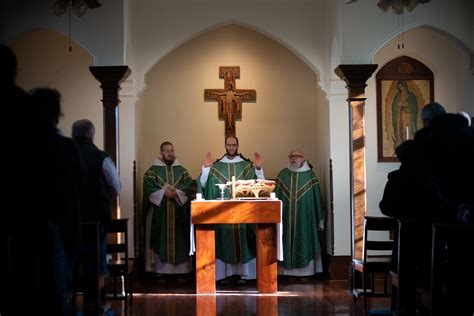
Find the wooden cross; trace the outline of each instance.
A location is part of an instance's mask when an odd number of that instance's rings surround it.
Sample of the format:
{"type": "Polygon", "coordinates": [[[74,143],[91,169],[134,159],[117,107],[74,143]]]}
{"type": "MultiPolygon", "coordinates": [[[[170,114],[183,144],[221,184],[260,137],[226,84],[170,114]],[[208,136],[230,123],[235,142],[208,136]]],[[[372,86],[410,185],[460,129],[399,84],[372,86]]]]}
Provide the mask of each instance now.
{"type": "Polygon", "coordinates": [[[218,101],[218,115],[219,119],[223,119],[225,122],[225,136],[236,135],[236,130],[235,123],[236,119],[241,119],[242,115],[242,102],[256,102],[256,90],[244,89],[236,89],[236,84],[235,79],[240,77],[240,66],[221,66],[219,69],[219,78],[224,79],[224,89],[205,89],[204,94],[205,101],[218,101]]]}

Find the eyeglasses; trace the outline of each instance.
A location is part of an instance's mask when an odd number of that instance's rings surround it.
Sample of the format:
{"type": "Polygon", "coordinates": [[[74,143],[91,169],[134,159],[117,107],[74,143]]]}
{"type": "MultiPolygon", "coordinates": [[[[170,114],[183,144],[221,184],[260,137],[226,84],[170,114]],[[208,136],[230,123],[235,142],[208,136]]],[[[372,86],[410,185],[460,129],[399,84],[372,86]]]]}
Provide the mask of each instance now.
{"type": "Polygon", "coordinates": [[[290,160],[291,159],[303,158],[303,156],[299,155],[290,155],[288,156],[290,160]]]}

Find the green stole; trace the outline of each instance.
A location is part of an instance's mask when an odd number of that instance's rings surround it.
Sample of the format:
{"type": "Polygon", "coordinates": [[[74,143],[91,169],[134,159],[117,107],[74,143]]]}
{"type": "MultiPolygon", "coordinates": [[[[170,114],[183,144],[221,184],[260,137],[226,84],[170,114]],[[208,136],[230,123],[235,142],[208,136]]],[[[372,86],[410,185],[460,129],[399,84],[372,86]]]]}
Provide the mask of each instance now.
{"type": "Polygon", "coordinates": [[[311,260],[315,259],[315,254],[320,251],[320,243],[318,235],[318,226],[324,218],[323,206],[321,197],[319,180],[311,169],[307,171],[299,172],[293,172],[286,168],[279,172],[276,182],[278,183],[275,190],[276,196],[283,202],[283,245],[284,261],[280,262],[285,269],[303,268],[307,266],[311,260]]]}
{"type": "Polygon", "coordinates": [[[189,236],[190,228],[190,214],[189,201],[181,206],[173,199],[172,201],[163,196],[160,206],[155,205],[149,202],[149,198],[151,194],[163,188],[165,184],[171,185],[189,195],[189,192],[192,180],[189,174],[185,168],[179,165],[167,166],[160,166],[154,165],[147,170],[144,176],[143,189],[143,213],[145,221],[148,210],[151,206],[153,212],[151,225],[150,238],[150,246],[159,256],[161,261],[176,264],[184,262],[189,258],[190,242],[189,236]]]}
{"type": "MultiPolygon", "coordinates": [[[[216,236],[216,257],[226,263],[233,264],[246,263],[255,258],[256,248],[256,224],[222,224],[215,226],[216,236]]],[[[225,163],[217,160],[212,166],[204,190],[201,185],[200,181],[198,181],[198,192],[203,193],[206,200],[211,200],[221,198],[220,189],[215,185],[219,183],[225,183],[232,180],[232,175],[237,180],[241,180],[256,179],[254,167],[250,161],[245,160],[235,163],[225,163]]],[[[230,194],[230,188],[225,189],[225,198],[229,198],[230,194]]]]}

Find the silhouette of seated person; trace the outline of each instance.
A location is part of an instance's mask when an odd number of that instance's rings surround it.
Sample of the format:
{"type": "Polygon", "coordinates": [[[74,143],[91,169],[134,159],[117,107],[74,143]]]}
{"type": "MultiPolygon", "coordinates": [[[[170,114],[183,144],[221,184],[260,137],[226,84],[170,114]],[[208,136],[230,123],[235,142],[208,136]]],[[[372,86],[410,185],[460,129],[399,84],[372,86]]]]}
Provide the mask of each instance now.
{"type": "Polygon", "coordinates": [[[430,125],[435,118],[445,113],[444,107],[437,103],[433,103],[425,106],[422,111],[423,125],[425,126],[415,134],[414,140],[408,140],[399,145],[396,149],[395,152],[401,164],[398,170],[394,170],[388,174],[388,180],[384,192],[383,197],[379,205],[381,212],[385,215],[403,219],[422,220],[426,219],[423,210],[431,207],[433,205],[428,205],[430,192],[429,187],[433,175],[431,151],[432,128],[430,125]]]}
{"type": "MultiPolygon", "coordinates": [[[[474,145],[472,131],[469,127],[466,120],[460,115],[445,113],[441,105],[435,103],[426,105],[422,113],[425,127],[417,132],[413,141],[403,142],[395,152],[401,163],[400,168],[388,174],[388,179],[382,199],[379,205],[383,214],[400,219],[410,219],[415,221],[416,228],[408,239],[413,241],[408,247],[416,247],[412,272],[418,286],[427,286],[430,282],[431,248],[431,223],[455,223],[462,219],[469,222],[469,210],[474,204],[474,189],[473,185],[474,173],[474,145]]],[[[397,262],[395,256],[392,263],[397,262]]]]}

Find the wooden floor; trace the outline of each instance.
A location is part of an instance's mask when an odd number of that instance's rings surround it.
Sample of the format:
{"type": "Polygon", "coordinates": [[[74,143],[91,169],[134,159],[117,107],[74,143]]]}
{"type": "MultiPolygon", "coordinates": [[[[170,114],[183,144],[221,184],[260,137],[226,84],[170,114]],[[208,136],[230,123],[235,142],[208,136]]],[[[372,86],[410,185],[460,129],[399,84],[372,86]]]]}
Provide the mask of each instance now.
{"type": "Polygon", "coordinates": [[[176,315],[273,315],[371,315],[369,311],[379,310],[387,312],[390,308],[390,298],[371,298],[366,312],[363,308],[363,297],[354,305],[347,281],[335,281],[320,279],[312,279],[306,280],[283,278],[279,277],[278,291],[277,295],[259,295],[256,291],[255,281],[249,281],[243,285],[233,283],[226,285],[217,285],[217,295],[195,295],[195,283],[189,278],[185,284],[179,284],[174,278],[166,280],[164,284],[160,284],[158,278],[149,277],[134,284],[134,303],[132,308],[125,312],[123,310],[123,303],[116,301],[109,301],[112,305],[112,312],[108,315],[167,315],[171,316],[176,315]]]}

